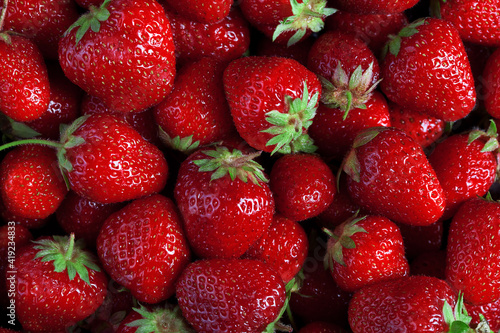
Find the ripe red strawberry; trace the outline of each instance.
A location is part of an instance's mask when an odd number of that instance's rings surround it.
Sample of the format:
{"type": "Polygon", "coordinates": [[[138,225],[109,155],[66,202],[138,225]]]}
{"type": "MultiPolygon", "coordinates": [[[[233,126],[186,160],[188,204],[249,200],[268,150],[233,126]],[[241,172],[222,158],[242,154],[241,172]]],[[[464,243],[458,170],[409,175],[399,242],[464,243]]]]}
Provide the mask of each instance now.
{"type": "Polygon", "coordinates": [[[442,219],[447,219],[452,217],[462,203],[471,198],[478,196],[484,196],[489,190],[495,181],[498,167],[497,158],[497,153],[499,145],[495,123],[491,120],[491,125],[487,132],[480,130],[474,130],[468,133],[456,134],[450,136],[436,145],[433,151],[428,157],[442,187],[446,198],[446,207],[442,219]]]}
{"type": "Polygon", "coordinates": [[[163,332],[196,333],[186,322],[185,319],[181,316],[179,306],[172,309],[168,307],[160,307],[160,306],[149,309],[142,305],[138,308],[134,308],[124,319],[119,326],[114,332],[119,333],[153,332],[163,332]]]}
{"type": "Polygon", "coordinates": [[[35,242],[16,251],[15,273],[7,273],[7,280],[14,279],[17,288],[14,297],[16,308],[16,315],[24,330],[36,332],[60,332],[95,312],[102,303],[106,295],[107,289],[107,277],[100,269],[92,255],[82,248],[81,242],[75,242],[74,235],[67,237],[57,236],[40,238],[35,242]]]}
{"type": "Polygon", "coordinates": [[[233,4],[233,0],[213,0],[191,1],[163,0],[179,14],[190,20],[206,24],[211,24],[218,23],[228,15],[233,4]]]}
{"type": "Polygon", "coordinates": [[[252,160],[257,154],[245,154],[238,150],[218,146],[198,151],[190,155],[180,166],[174,192],[176,202],[182,215],[186,236],[195,254],[203,258],[238,258],[269,229],[274,213],[274,201],[261,165],[252,160]]]}
{"type": "Polygon", "coordinates": [[[34,43],[28,39],[19,35],[11,34],[7,32],[2,32],[0,23],[0,57],[2,61],[0,68],[0,112],[17,121],[27,121],[36,119],[46,112],[50,101],[50,87],[46,65],[40,52],[34,43]]]}
{"type": "Polygon", "coordinates": [[[448,332],[448,325],[445,321],[443,310],[445,302],[454,307],[456,297],[452,289],[442,280],[433,277],[417,276],[408,276],[383,282],[365,287],[355,292],[349,306],[349,323],[354,333],[377,332],[405,332],[410,333],[433,332],[448,332]]]}
{"type": "Polygon", "coordinates": [[[484,103],[486,110],[492,117],[496,118],[500,118],[500,50],[496,49],[488,58],[484,69],[482,73],[483,77],[483,85],[481,93],[484,98],[484,103]]]}
{"type": "Polygon", "coordinates": [[[250,44],[250,32],[247,20],[245,20],[238,7],[232,7],[228,15],[219,22],[211,24],[205,24],[193,21],[176,14],[166,6],[164,6],[166,14],[170,22],[173,34],[177,62],[181,64],[189,60],[193,61],[202,59],[204,57],[212,57],[225,63],[238,58],[244,54],[248,49],[250,44]]]}
{"type": "Polygon", "coordinates": [[[330,8],[326,8],[327,0],[305,0],[301,1],[281,0],[241,0],[240,6],[245,17],[251,24],[275,42],[290,46],[302,40],[314,32],[318,32],[322,30],[324,26],[324,21],[326,17],[334,13],[336,9],[330,8]]]}
{"type": "Polygon", "coordinates": [[[289,219],[279,215],[275,215],[268,231],[263,234],[261,238],[248,249],[243,256],[243,258],[259,260],[263,261],[277,272],[286,284],[293,279],[300,270],[305,260],[308,253],[308,242],[306,233],[300,224],[289,219]]]}
{"type": "Polygon", "coordinates": [[[441,119],[436,118],[419,112],[413,111],[404,107],[391,103],[389,106],[389,113],[391,121],[391,125],[404,131],[416,141],[422,148],[426,148],[435,142],[444,134],[445,128],[445,122],[441,119]]]}
{"type": "Polygon", "coordinates": [[[7,211],[24,218],[37,219],[44,219],[55,212],[63,200],[68,190],[58,167],[56,152],[50,147],[30,145],[17,147],[10,151],[0,163],[0,195],[7,211]]]}
{"type": "Polygon", "coordinates": [[[59,60],[62,68],[69,79],[91,95],[99,97],[111,109],[123,112],[138,112],[157,104],[162,101],[172,88],[175,69],[174,45],[171,27],[162,7],[154,0],[106,0],[102,5],[79,18],[67,31],[59,43],[59,60]]]}
{"type": "Polygon", "coordinates": [[[70,25],[78,19],[79,14],[74,1],[68,0],[37,0],[33,1],[9,1],[5,18],[4,29],[16,32],[34,41],[44,56],[51,59],[57,59],[58,42],[65,31],[70,25]]]}
{"type": "Polygon", "coordinates": [[[0,195],[0,220],[6,223],[13,222],[29,229],[39,229],[43,227],[48,223],[51,218],[51,216],[43,219],[39,218],[35,219],[20,217],[7,210],[0,195]]]}
{"type": "Polygon", "coordinates": [[[133,296],[141,302],[153,304],[163,301],[173,295],[175,282],[184,268],[190,262],[190,251],[185,237],[177,210],[172,200],[158,194],[135,200],[106,219],[97,239],[97,252],[104,269],[116,282],[130,290],[133,296]]]}
{"type": "Polygon", "coordinates": [[[306,325],[301,328],[298,332],[299,333],[347,333],[347,331],[342,328],[341,327],[331,323],[317,321],[319,322],[314,322],[306,325]]]}
{"type": "Polygon", "coordinates": [[[325,263],[329,268],[336,283],[344,290],[353,292],[365,286],[384,281],[409,275],[409,265],[405,257],[403,239],[398,227],[394,223],[382,216],[354,216],[339,226],[333,231],[327,231],[330,237],[328,241],[325,263]],[[383,252],[383,257],[379,254],[383,252]]]}
{"type": "Polygon", "coordinates": [[[336,193],[335,181],[335,177],[327,164],[316,154],[294,154],[284,155],[277,160],[272,167],[270,175],[270,187],[273,193],[277,212],[282,215],[294,221],[302,221],[316,216],[325,210],[332,202],[336,193]]]}
{"type": "Polygon", "coordinates": [[[263,332],[267,326],[277,319],[286,300],[285,287],[279,275],[262,262],[254,260],[238,259],[211,259],[193,262],[184,270],[176,286],[176,295],[183,315],[197,332],[263,332]]]}
{"type": "Polygon", "coordinates": [[[462,291],[466,302],[476,305],[481,305],[494,302],[500,299],[500,262],[496,254],[500,232],[500,203],[493,201],[490,197],[486,199],[475,197],[463,203],[454,216],[449,231],[447,247],[446,279],[456,291],[462,291]]]}
{"type": "Polygon", "coordinates": [[[291,59],[276,57],[251,56],[237,59],[229,64],[224,73],[223,84],[230,109],[237,131],[246,142],[255,149],[273,153],[278,152],[286,153],[295,152],[313,152],[312,140],[307,134],[307,129],[311,124],[315,114],[321,92],[321,85],[315,74],[296,61],[291,59]]]}
{"type": "Polygon", "coordinates": [[[492,303],[484,304],[486,305],[477,306],[466,303],[465,304],[467,311],[472,318],[471,322],[473,325],[477,325],[483,321],[483,323],[485,318],[489,326],[492,331],[496,332],[500,331],[500,299],[492,303]]]}
{"type": "Polygon", "coordinates": [[[351,150],[347,155],[344,161],[343,170],[348,174],[347,185],[349,194],[360,207],[373,215],[382,215],[394,222],[416,225],[429,225],[437,221],[443,213],[445,205],[444,193],[436,175],[420,146],[410,137],[401,130],[390,127],[377,127],[360,132],[354,142],[351,150]]]}
{"type": "Polygon", "coordinates": [[[387,52],[381,64],[383,81],[381,83],[381,88],[389,100],[410,109],[421,112],[446,121],[455,121],[464,117],[469,114],[475,105],[476,95],[471,69],[463,44],[457,31],[448,21],[432,18],[426,18],[415,21],[401,30],[386,46],[387,52]]]}
{"type": "Polygon", "coordinates": [[[404,11],[412,7],[417,4],[419,0],[388,0],[384,1],[372,0],[331,0],[330,4],[335,8],[341,10],[358,14],[388,14],[399,13],[404,11]]]}
{"type": "Polygon", "coordinates": [[[235,131],[225,96],[222,81],[223,72],[225,65],[212,58],[207,57],[200,60],[183,66],[177,74],[173,90],[166,99],[154,108],[154,115],[157,123],[160,127],[162,132],[162,138],[170,147],[187,153],[200,146],[204,146],[219,141],[235,131]]]}
{"type": "Polygon", "coordinates": [[[458,31],[462,40],[480,45],[495,46],[500,46],[500,1],[496,0],[490,1],[464,0],[447,0],[445,1],[439,1],[441,18],[452,23],[458,31]]]}

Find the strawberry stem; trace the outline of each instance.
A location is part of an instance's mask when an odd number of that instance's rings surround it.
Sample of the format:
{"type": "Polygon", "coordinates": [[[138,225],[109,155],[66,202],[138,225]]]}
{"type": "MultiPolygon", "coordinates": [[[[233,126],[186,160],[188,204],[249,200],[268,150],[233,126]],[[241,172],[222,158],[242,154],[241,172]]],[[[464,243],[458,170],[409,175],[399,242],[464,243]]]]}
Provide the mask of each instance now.
{"type": "Polygon", "coordinates": [[[3,0],[3,7],[0,13],[0,33],[3,29],[4,23],[7,11],[8,4],[9,0],[3,0]]]}
{"type": "Polygon", "coordinates": [[[25,139],[27,140],[23,140],[13,141],[0,146],[0,151],[8,149],[16,146],[28,144],[37,144],[49,146],[56,148],[61,148],[62,144],[61,143],[43,139],[25,139]]]}
{"type": "Polygon", "coordinates": [[[65,260],[69,261],[70,260],[72,259],[74,247],[75,241],[75,237],[74,233],[71,233],[69,239],[68,243],[68,247],[64,255],[65,260]]]}

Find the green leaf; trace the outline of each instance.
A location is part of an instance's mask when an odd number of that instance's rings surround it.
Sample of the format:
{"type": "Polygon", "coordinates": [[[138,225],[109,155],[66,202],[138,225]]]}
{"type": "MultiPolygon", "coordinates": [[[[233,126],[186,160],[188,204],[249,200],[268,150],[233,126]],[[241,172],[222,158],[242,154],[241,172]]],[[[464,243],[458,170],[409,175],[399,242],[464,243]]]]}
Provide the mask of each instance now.
{"type": "Polygon", "coordinates": [[[21,122],[14,121],[14,120],[8,117],[5,117],[8,119],[12,132],[11,134],[16,137],[21,138],[27,139],[36,137],[41,135],[37,131],[33,129],[26,124],[21,122]]]}

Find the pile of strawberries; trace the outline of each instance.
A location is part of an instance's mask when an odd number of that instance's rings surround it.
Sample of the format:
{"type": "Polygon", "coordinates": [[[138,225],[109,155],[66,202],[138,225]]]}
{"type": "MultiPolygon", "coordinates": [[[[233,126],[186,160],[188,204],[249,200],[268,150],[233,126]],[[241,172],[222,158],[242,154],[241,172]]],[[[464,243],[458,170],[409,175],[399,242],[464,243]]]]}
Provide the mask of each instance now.
{"type": "Polygon", "coordinates": [[[496,183],[499,167],[500,65],[500,0],[72,0],[3,0],[0,9],[0,216],[0,332],[229,332],[234,333],[297,332],[301,333],[500,332],[500,201],[500,190],[496,183]]]}

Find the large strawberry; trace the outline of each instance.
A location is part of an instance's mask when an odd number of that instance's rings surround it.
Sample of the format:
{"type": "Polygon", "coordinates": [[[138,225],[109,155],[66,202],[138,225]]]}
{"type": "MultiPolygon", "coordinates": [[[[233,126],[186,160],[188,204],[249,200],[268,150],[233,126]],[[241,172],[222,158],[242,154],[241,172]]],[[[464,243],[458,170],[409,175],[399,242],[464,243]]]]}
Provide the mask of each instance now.
{"type": "Polygon", "coordinates": [[[176,295],[183,315],[197,332],[262,332],[277,319],[284,304],[286,297],[284,284],[278,274],[260,261],[245,259],[211,259],[193,262],[184,270],[176,286],[176,295]]]}
{"type": "Polygon", "coordinates": [[[455,121],[464,117],[470,113],[476,102],[476,94],[470,65],[463,44],[457,31],[450,22],[433,18],[426,18],[415,21],[404,28],[388,42],[385,57],[381,64],[383,81],[381,83],[381,89],[391,101],[410,109],[424,113],[448,121],[455,121]]]}
{"type": "Polygon", "coordinates": [[[274,200],[262,167],[253,159],[257,154],[245,154],[238,150],[225,147],[219,146],[198,151],[192,154],[181,164],[174,192],[175,199],[182,215],[186,236],[195,254],[203,258],[212,258],[216,257],[233,258],[241,256],[251,245],[257,241],[270,226],[274,213],[274,200]]]}
{"type": "Polygon", "coordinates": [[[308,152],[314,151],[311,138],[307,135],[307,129],[311,124],[315,114],[321,92],[321,86],[317,76],[295,60],[278,57],[251,56],[237,59],[231,62],[224,72],[223,84],[230,109],[236,128],[241,137],[251,146],[256,149],[274,153],[279,152],[286,153],[303,151],[308,152]]]}
{"type": "Polygon", "coordinates": [[[349,194],[359,206],[372,214],[385,216],[394,222],[406,223],[413,225],[429,225],[437,221],[443,213],[445,204],[444,193],[436,175],[422,149],[414,140],[401,130],[390,127],[377,127],[361,131],[355,140],[351,149],[344,160],[343,169],[349,176],[347,180],[349,194]]]}
{"type": "Polygon", "coordinates": [[[15,303],[17,318],[26,331],[35,332],[60,332],[95,312],[102,303],[106,295],[108,280],[90,253],[83,249],[81,242],[75,242],[74,235],[67,237],[57,236],[40,238],[33,243],[19,249],[16,254],[15,267],[15,272],[7,272],[7,280],[15,280],[16,292],[12,299],[15,303]]]}
{"type": "Polygon", "coordinates": [[[67,77],[88,93],[102,99],[111,109],[124,112],[141,111],[159,103],[172,89],[175,67],[174,45],[171,27],[162,7],[154,0],[106,0],[99,8],[95,8],[81,17],[69,28],[59,44],[59,60],[67,77]]]}

